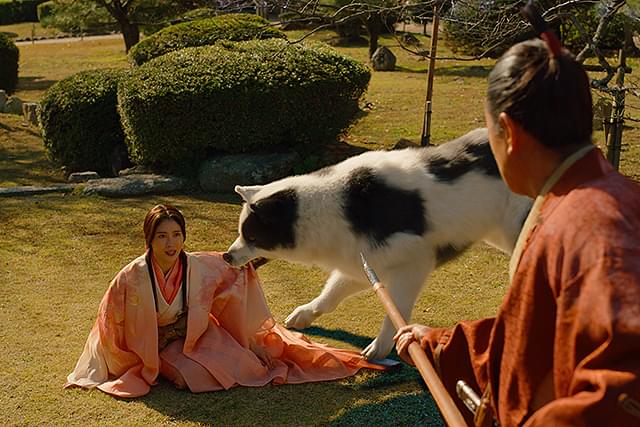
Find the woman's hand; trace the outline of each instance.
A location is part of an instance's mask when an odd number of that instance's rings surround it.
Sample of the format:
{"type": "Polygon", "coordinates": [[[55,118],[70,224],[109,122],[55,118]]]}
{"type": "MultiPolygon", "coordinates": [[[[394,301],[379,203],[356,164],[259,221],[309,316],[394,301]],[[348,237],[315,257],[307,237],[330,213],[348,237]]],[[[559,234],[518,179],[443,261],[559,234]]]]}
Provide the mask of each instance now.
{"type": "Polygon", "coordinates": [[[273,360],[271,355],[265,347],[260,346],[252,339],[250,342],[250,349],[263,363],[265,365],[270,369],[274,367],[273,360]]]}
{"type": "Polygon", "coordinates": [[[420,343],[422,339],[428,332],[432,328],[418,324],[413,324],[402,327],[398,330],[393,339],[396,341],[396,349],[398,354],[402,360],[411,365],[415,365],[408,353],[408,348],[411,343],[415,341],[420,343]]]}

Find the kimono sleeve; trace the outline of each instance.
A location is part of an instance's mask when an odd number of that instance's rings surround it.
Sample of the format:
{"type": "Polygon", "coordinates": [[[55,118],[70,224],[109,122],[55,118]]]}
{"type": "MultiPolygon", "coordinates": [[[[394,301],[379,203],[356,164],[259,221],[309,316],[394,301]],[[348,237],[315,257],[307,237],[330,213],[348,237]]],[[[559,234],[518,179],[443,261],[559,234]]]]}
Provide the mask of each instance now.
{"type": "Polygon", "coordinates": [[[559,300],[559,314],[556,338],[557,347],[554,359],[555,393],[557,397],[534,413],[526,422],[525,426],[624,425],[640,425],[640,320],[640,250],[629,255],[605,257],[578,277],[562,291],[559,300]],[[561,388],[564,383],[569,384],[568,389],[561,388]],[[558,381],[568,377],[568,381],[558,381]]]}
{"type": "MultiPolygon", "coordinates": [[[[86,342],[83,352],[80,357],[73,372],[68,377],[65,387],[76,386],[91,388],[97,387],[102,389],[110,384],[114,378],[118,378],[126,374],[130,369],[142,364],[140,358],[126,348],[124,327],[125,321],[125,293],[126,287],[121,279],[123,275],[119,275],[113,280],[100,303],[98,312],[98,316],[86,342]]],[[[140,393],[145,394],[148,390],[148,384],[145,390],[136,390],[136,394],[140,393]]],[[[124,391],[120,393],[111,393],[129,396],[128,392],[124,391]]]]}
{"type": "Polygon", "coordinates": [[[258,332],[270,329],[275,325],[268,307],[257,274],[251,265],[240,270],[228,268],[232,271],[223,275],[223,282],[219,284],[219,290],[214,296],[211,312],[220,325],[228,332],[245,348],[249,348],[249,338],[254,336],[258,332]]]}

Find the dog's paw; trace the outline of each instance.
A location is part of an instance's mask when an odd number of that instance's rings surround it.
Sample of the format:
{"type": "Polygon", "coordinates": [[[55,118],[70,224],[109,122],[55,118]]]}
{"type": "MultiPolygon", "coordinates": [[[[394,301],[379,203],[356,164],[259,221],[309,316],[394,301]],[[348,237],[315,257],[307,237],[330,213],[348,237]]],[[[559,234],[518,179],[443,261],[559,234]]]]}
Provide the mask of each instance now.
{"type": "Polygon", "coordinates": [[[318,316],[310,306],[311,305],[307,304],[298,307],[286,318],[284,323],[285,327],[290,328],[299,329],[303,329],[311,325],[312,323],[318,316]]]}
{"type": "Polygon", "coordinates": [[[387,342],[389,343],[384,342],[378,338],[376,338],[366,347],[360,352],[367,360],[384,359],[391,351],[393,347],[393,341],[387,342]]]}

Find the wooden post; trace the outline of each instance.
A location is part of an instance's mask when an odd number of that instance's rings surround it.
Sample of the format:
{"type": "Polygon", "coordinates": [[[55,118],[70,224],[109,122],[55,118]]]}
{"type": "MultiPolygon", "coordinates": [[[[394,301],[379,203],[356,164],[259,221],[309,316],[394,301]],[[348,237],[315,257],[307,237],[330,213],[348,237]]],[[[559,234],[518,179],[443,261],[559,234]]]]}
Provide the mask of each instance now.
{"type": "Polygon", "coordinates": [[[430,146],[430,133],[432,106],[433,82],[437,45],[439,18],[437,9],[434,5],[433,12],[431,43],[427,83],[427,91],[425,105],[425,111],[421,139],[421,146],[430,146]]]}
{"type": "Polygon", "coordinates": [[[619,170],[619,163],[622,144],[622,134],[624,118],[625,101],[624,80],[626,65],[626,51],[625,46],[620,50],[619,57],[619,66],[617,71],[616,80],[617,89],[614,100],[610,121],[610,129],[605,135],[605,141],[607,148],[607,158],[612,165],[619,170]]]}

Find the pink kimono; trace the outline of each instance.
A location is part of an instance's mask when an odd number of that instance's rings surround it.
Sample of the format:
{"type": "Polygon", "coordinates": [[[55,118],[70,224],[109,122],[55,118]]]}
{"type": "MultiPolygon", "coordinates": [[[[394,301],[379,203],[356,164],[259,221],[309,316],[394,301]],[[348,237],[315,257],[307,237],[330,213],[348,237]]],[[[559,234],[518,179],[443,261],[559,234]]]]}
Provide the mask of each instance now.
{"type": "Polygon", "coordinates": [[[361,368],[385,369],[368,362],[357,352],[337,349],[310,341],[302,334],[290,331],[275,324],[268,309],[256,273],[252,268],[234,269],[224,262],[218,253],[187,253],[187,330],[185,339],[175,340],[159,353],[158,348],[158,327],[153,290],[145,257],[141,256],[129,264],[115,277],[101,302],[97,319],[74,370],[68,377],[65,387],[76,386],[99,389],[107,393],[121,397],[137,397],[147,394],[161,372],[179,372],[192,392],[215,391],[237,386],[261,386],[271,383],[277,384],[332,380],[351,376],[361,368]],[[268,369],[248,347],[251,335],[261,345],[267,348],[274,361],[273,367],[268,369]]]}

